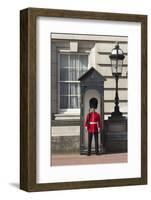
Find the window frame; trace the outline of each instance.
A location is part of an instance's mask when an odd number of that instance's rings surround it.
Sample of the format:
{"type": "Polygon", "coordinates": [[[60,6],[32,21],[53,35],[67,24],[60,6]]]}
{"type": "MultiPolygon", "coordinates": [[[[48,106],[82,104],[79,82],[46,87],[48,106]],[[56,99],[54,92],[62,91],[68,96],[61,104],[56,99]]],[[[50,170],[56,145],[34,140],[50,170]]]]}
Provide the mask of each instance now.
{"type": "Polygon", "coordinates": [[[62,51],[58,52],[58,79],[57,83],[58,95],[58,112],[60,113],[71,114],[69,113],[75,114],[73,113],[78,114],[80,113],[80,108],[73,108],[61,109],[60,106],[60,82],[67,83],[67,82],[72,83],[70,82],[76,83],[80,83],[80,81],[76,80],[78,81],[60,81],[60,67],[61,69],[60,62],[60,55],[64,54],[67,55],[87,55],[88,57],[88,70],[89,68],[89,55],[91,54],[84,52],[69,52],[71,51],[67,52],[67,51],[65,52],[60,52],[62,51]]]}

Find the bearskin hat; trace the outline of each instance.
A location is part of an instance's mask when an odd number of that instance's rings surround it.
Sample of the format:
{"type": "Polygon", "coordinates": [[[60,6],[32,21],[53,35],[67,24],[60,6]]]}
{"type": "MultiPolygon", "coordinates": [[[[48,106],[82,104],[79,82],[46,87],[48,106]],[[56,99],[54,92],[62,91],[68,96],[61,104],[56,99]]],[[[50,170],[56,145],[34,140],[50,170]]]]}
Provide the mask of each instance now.
{"type": "Polygon", "coordinates": [[[92,108],[96,109],[98,104],[98,100],[95,98],[91,98],[89,102],[90,109],[91,108],[92,108]]]}

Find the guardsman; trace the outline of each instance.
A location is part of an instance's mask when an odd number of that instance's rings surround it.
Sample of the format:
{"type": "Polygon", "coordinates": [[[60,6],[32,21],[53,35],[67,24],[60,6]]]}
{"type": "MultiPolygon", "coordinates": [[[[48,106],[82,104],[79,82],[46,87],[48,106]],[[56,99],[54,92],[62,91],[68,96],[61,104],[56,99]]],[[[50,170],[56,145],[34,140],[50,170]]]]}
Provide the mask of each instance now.
{"type": "Polygon", "coordinates": [[[88,154],[86,155],[90,156],[91,154],[91,145],[93,136],[94,136],[95,142],[95,151],[96,155],[99,155],[98,144],[98,134],[100,131],[101,126],[100,122],[101,118],[100,120],[100,114],[94,110],[96,109],[98,104],[98,100],[95,98],[91,98],[89,102],[90,109],[88,115],[87,113],[86,119],[84,124],[86,131],[87,129],[88,135],[88,154]]]}

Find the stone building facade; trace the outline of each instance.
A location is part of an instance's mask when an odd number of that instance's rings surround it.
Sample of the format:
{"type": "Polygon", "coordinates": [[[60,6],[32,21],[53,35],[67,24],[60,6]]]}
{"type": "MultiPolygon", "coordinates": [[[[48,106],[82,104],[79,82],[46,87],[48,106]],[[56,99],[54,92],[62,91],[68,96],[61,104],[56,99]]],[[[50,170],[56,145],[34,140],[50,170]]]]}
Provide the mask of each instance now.
{"type": "Polygon", "coordinates": [[[96,70],[102,74],[106,79],[104,87],[104,119],[107,120],[111,113],[114,109],[115,87],[115,80],[112,75],[110,62],[109,55],[111,51],[114,47],[116,42],[118,41],[121,49],[123,50],[125,57],[123,65],[123,70],[122,75],[119,80],[119,87],[120,111],[127,117],[127,93],[128,57],[127,51],[128,39],[127,37],[111,36],[82,35],[70,34],[62,34],[52,33],[51,36],[51,137],[52,153],[79,152],[80,126],[80,89],[78,79],[84,72],[93,66],[96,70]]]}

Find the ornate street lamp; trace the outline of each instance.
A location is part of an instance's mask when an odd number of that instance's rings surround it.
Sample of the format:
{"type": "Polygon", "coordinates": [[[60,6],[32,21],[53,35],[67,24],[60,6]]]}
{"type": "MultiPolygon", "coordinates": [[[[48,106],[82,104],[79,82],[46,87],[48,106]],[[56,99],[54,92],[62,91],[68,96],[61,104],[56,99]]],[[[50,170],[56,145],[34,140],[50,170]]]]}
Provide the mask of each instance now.
{"type": "Polygon", "coordinates": [[[123,152],[127,152],[127,118],[123,116],[119,109],[119,105],[118,88],[118,80],[119,78],[122,74],[123,61],[125,57],[123,52],[120,48],[118,43],[117,43],[114,48],[113,48],[109,57],[111,61],[111,64],[112,74],[115,78],[116,85],[115,102],[114,112],[112,112],[111,117],[109,117],[105,124],[105,131],[104,129],[105,136],[104,145],[106,152],[119,152],[119,153],[123,152]]]}
{"type": "Polygon", "coordinates": [[[121,75],[122,75],[123,61],[125,57],[123,52],[121,48],[120,50],[119,43],[117,42],[115,46],[112,50],[110,56],[109,54],[110,61],[111,59],[111,64],[112,74],[115,78],[116,83],[116,87],[115,102],[114,112],[112,112],[111,117],[112,118],[117,117],[115,118],[119,117],[122,117],[122,114],[119,109],[119,104],[118,87],[118,80],[121,75]]]}

